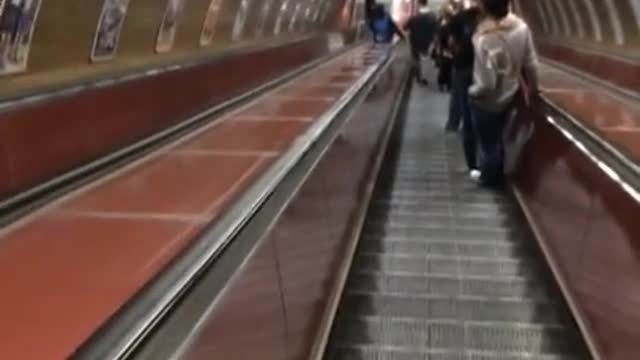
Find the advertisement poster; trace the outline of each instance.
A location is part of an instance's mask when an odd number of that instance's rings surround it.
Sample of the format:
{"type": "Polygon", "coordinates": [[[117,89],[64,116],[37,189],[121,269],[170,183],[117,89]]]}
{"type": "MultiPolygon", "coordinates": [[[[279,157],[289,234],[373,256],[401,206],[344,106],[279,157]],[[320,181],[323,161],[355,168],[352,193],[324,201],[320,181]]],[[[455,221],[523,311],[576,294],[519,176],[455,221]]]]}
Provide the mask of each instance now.
{"type": "Polygon", "coordinates": [[[325,2],[324,3],[324,7],[322,11],[321,20],[322,23],[326,23],[327,20],[331,9],[332,9],[332,2],[327,1],[325,2]]]}
{"type": "Polygon", "coordinates": [[[167,5],[158,33],[156,45],[156,52],[161,53],[167,52],[171,50],[174,43],[178,25],[184,6],[185,0],[168,0],[167,5]]]}
{"type": "Polygon", "coordinates": [[[360,25],[360,23],[364,21],[365,19],[365,4],[364,0],[355,0],[354,3],[354,9],[352,19],[352,27],[356,27],[360,25]]]}
{"type": "Polygon", "coordinates": [[[10,74],[25,71],[27,67],[28,57],[34,29],[38,13],[40,8],[41,0],[0,0],[0,75],[10,74]]]}
{"type": "Polygon", "coordinates": [[[91,54],[91,61],[102,61],[112,59],[116,54],[121,31],[127,12],[128,7],[130,0],[105,0],[96,31],[91,54]]]}
{"type": "Polygon", "coordinates": [[[209,45],[212,43],[215,36],[218,20],[222,5],[223,0],[212,0],[208,8],[206,16],[204,22],[200,38],[200,45],[204,47],[209,45]]]}
{"type": "Polygon", "coordinates": [[[263,36],[264,34],[266,24],[273,5],[274,0],[265,0],[262,7],[261,11],[258,25],[256,27],[256,35],[259,36],[263,36]]]}
{"type": "Polygon", "coordinates": [[[241,0],[240,4],[235,20],[232,32],[232,41],[236,41],[240,40],[243,34],[245,26],[249,11],[250,4],[251,0],[241,0]]]}
{"type": "Polygon", "coordinates": [[[313,17],[313,23],[316,24],[319,22],[321,14],[323,7],[323,3],[321,2],[317,2],[314,12],[313,17]]]}
{"type": "Polygon", "coordinates": [[[340,14],[340,25],[339,25],[341,29],[346,29],[350,27],[352,20],[354,8],[354,5],[355,1],[353,0],[347,0],[344,4],[340,14]]]}
{"type": "Polygon", "coordinates": [[[302,20],[303,21],[302,26],[302,31],[307,31],[311,23],[311,18],[312,10],[311,5],[308,5],[304,11],[304,14],[302,20]]]}
{"type": "Polygon", "coordinates": [[[283,23],[288,12],[288,6],[289,0],[283,0],[274,26],[274,35],[279,35],[281,32],[283,23]]]}
{"type": "Polygon", "coordinates": [[[289,32],[294,32],[296,29],[298,18],[300,16],[301,4],[297,3],[295,7],[291,16],[288,29],[289,32]]]}

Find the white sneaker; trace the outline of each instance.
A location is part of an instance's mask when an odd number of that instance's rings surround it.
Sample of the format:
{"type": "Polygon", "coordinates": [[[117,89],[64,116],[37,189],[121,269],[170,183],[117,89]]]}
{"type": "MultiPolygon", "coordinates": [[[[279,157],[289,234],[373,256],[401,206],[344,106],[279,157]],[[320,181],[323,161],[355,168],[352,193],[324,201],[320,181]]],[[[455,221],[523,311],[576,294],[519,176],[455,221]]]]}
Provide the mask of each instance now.
{"type": "Polygon", "coordinates": [[[482,175],[480,171],[476,169],[474,169],[469,172],[469,174],[470,178],[474,181],[479,181],[482,175]]]}

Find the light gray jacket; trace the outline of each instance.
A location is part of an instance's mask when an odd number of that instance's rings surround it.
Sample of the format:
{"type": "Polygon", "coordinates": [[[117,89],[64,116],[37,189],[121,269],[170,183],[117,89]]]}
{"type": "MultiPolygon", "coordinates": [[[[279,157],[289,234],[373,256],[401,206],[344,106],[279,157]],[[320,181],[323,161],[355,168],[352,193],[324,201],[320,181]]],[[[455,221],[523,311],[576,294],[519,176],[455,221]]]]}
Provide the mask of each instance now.
{"type": "Polygon", "coordinates": [[[507,17],[498,22],[492,19],[486,19],[479,24],[473,39],[475,55],[473,78],[473,83],[469,90],[469,94],[473,103],[485,110],[495,112],[505,111],[510,105],[519,88],[519,77],[523,70],[530,92],[537,92],[538,86],[538,61],[529,27],[523,20],[513,14],[509,14],[507,17]]]}

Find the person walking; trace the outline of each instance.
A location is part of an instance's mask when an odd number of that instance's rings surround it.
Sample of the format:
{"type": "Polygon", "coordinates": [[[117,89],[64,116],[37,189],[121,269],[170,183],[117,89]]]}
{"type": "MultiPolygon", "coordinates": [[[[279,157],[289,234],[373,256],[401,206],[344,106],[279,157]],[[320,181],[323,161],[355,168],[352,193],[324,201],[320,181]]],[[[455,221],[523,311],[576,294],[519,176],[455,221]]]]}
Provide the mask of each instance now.
{"type": "Polygon", "coordinates": [[[481,10],[485,17],[479,25],[473,39],[475,53],[473,82],[469,90],[472,106],[472,113],[482,154],[481,175],[480,179],[482,184],[493,187],[498,187],[504,184],[504,156],[503,133],[506,122],[513,109],[518,96],[529,99],[538,93],[538,63],[530,29],[524,20],[510,12],[510,0],[481,0],[481,10]]]}
{"type": "Polygon", "coordinates": [[[373,6],[371,13],[371,17],[368,24],[373,36],[373,40],[375,44],[380,44],[387,45],[391,44],[395,35],[399,36],[402,39],[406,38],[402,32],[385,9],[383,5],[378,4],[373,6]]]}
{"type": "Polygon", "coordinates": [[[447,131],[458,132],[462,119],[462,141],[466,162],[471,178],[475,180],[479,179],[480,175],[477,162],[477,143],[475,126],[472,119],[468,93],[469,88],[473,82],[474,50],[472,39],[479,21],[480,11],[477,1],[472,0],[467,8],[460,11],[452,16],[448,28],[451,49],[453,56],[453,70],[449,117],[446,127],[447,131]]]}
{"type": "Polygon", "coordinates": [[[428,86],[428,81],[423,77],[421,64],[423,56],[427,56],[434,40],[434,38],[438,31],[438,21],[437,17],[430,9],[428,5],[428,0],[417,0],[420,7],[418,13],[410,18],[404,26],[404,30],[409,33],[409,40],[413,62],[413,69],[417,82],[428,86]]]}
{"type": "Polygon", "coordinates": [[[448,28],[450,16],[449,12],[443,11],[439,20],[439,29],[434,41],[434,45],[432,48],[432,57],[438,69],[438,75],[437,80],[439,90],[447,92],[451,90],[452,61],[453,57],[450,49],[448,28]]]}

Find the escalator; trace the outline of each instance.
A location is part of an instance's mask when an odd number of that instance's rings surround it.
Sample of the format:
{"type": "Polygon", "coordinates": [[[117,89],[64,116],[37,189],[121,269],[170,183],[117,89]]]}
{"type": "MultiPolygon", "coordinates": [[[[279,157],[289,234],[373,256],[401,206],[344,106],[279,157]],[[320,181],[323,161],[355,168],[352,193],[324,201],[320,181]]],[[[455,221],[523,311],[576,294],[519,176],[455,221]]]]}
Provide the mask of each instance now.
{"type": "Polygon", "coordinates": [[[433,90],[415,87],[411,92],[406,115],[396,127],[369,211],[325,355],[325,360],[454,360],[507,359],[582,360],[590,357],[571,316],[542,261],[533,236],[511,195],[481,189],[467,177],[459,137],[443,133],[448,107],[448,97],[433,90]]]}

